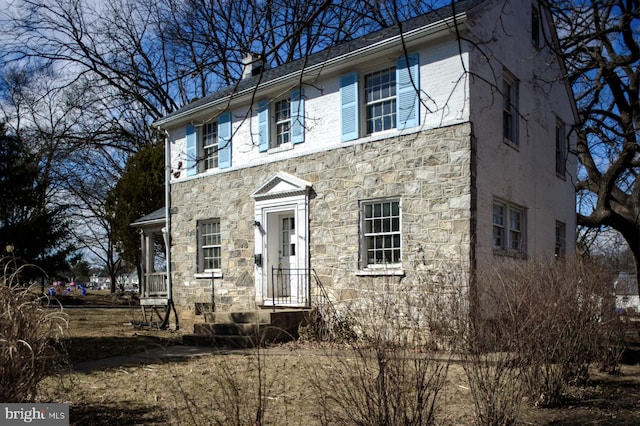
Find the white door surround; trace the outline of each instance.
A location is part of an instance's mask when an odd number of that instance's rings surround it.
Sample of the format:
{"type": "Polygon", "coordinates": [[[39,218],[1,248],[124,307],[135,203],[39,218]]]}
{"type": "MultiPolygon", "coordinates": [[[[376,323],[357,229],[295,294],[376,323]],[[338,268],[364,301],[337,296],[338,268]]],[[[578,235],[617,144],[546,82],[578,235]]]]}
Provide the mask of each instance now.
{"type": "Polygon", "coordinates": [[[255,283],[256,305],[261,306],[278,306],[306,307],[309,303],[309,211],[309,196],[312,185],[307,181],[284,172],[279,172],[268,179],[250,195],[255,201],[254,219],[255,237],[255,283]]]}

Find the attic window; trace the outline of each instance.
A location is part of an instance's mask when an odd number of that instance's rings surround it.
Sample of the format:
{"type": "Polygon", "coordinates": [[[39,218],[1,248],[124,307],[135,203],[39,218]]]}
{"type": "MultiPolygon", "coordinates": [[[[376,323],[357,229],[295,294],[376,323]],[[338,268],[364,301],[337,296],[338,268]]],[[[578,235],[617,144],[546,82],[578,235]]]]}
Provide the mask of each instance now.
{"type": "Polygon", "coordinates": [[[532,6],[531,21],[531,32],[532,42],[535,48],[540,48],[540,37],[541,33],[540,28],[541,23],[540,20],[540,14],[538,9],[532,6]]]}

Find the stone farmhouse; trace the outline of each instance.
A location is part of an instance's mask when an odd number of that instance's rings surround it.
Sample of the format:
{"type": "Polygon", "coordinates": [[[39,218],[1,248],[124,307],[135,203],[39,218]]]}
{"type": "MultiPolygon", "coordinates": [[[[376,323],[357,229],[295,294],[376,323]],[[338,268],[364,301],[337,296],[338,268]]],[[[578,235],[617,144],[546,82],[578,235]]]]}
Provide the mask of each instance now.
{"type": "Polygon", "coordinates": [[[241,81],[192,103],[154,123],[166,138],[168,173],[167,209],[140,220],[146,257],[151,257],[153,239],[167,229],[170,243],[168,271],[155,272],[153,259],[146,262],[141,302],[151,305],[174,303],[180,318],[200,322],[199,312],[302,310],[312,307],[320,293],[338,308],[367,296],[367,291],[418,280],[454,263],[470,273],[506,259],[569,255],[575,251],[575,197],[576,159],[571,153],[576,112],[571,89],[563,78],[563,68],[551,49],[556,35],[548,12],[532,0],[465,0],[393,26],[272,69],[257,56],[247,56],[241,81]]]}

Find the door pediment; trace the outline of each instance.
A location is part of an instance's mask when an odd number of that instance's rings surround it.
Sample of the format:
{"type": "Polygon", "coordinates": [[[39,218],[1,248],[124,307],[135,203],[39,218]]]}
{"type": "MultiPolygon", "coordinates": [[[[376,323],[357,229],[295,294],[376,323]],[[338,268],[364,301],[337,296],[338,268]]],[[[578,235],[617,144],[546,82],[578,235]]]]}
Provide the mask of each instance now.
{"type": "Polygon", "coordinates": [[[251,192],[251,197],[257,200],[271,199],[289,197],[299,195],[307,194],[312,185],[311,183],[285,172],[278,172],[278,173],[269,178],[252,193],[251,192]]]}

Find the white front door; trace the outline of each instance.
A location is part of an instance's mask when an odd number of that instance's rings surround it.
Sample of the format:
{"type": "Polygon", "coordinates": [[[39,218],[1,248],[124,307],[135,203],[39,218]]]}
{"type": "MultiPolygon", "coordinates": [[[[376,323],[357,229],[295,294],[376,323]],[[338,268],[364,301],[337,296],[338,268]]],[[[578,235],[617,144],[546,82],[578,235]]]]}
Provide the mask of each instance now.
{"type": "Polygon", "coordinates": [[[266,248],[267,254],[267,298],[272,300],[276,303],[288,303],[296,299],[298,291],[296,283],[299,272],[297,268],[297,244],[296,223],[294,211],[280,213],[270,213],[268,220],[269,228],[267,234],[266,248]]]}

